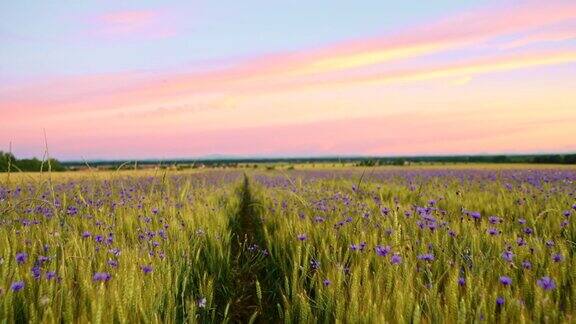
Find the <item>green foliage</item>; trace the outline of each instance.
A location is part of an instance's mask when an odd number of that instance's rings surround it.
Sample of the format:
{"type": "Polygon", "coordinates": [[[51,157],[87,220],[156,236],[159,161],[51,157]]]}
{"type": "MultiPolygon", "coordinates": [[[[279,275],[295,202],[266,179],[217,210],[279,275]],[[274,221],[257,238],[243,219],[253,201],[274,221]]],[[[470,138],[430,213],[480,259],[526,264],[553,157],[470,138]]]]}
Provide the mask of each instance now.
{"type": "Polygon", "coordinates": [[[36,158],[28,159],[16,159],[11,153],[7,153],[0,151],[0,172],[7,172],[10,170],[11,172],[28,171],[26,172],[54,171],[65,171],[66,167],[59,162],[58,160],[54,159],[50,159],[46,161],[41,161],[36,158]]]}
{"type": "MultiPolygon", "coordinates": [[[[388,168],[392,174],[368,175],[353,167],[342,172],[321,170],[249,170],[243,181],[240,173],[227,171],[134,171],[81,174],[61,173],[47,179],[48,174],[24,175],[0,187],[0,318],[6,322],[65,323],[199,322],[204,323],[236,322],[311,323],[416,323],[533,322],[570,323],[576,315],[575,253],[576,225],[572,221],[576,208],[573,168],[556,168],[538,181],[537,170],[522,180],[519,172],[503,178],[504,169],[492,170],[486,178],[479,177],[486,172],[458,177],[463,168],[429,169],[428,178],[422,173],[406,174],[415,168],[388,168]],[[543,291],[536,280],[550,275],[557,288],[543,291]],[[102,272],[110,273],[110,280],[97,281],[93,275],[102,272]],[[26,285],[21,291],[12,291],[11,285],[22,280],[26,285]],[[510,248],[515,253],[510,263],[501,255],[510,248]],[[511,277],[512,286],[501,285],[499,276],[511,277]],[[419,260],[419,254],[433,253],[433,261],[419,260]],[[377,246],[391,248],[385,255],[377,253],[377,246]],[[28,258],[19,264],[16,255],[25,252],[28,258]],[[555,252],[564,256],[560,263],[552,258],[555,252]],[[526,270],[521,262],[530,260],[532,267],[526,270]],[[392,263],[393,254],[401,257],[401,263],[392,263]],[[504,306],[495,304],[498,297],[505,298],[504,306]],[[477,221],[471,217],[471,210],[481,215],[477,221]],[[31,270],[40,265],[39,277],[31,270]],[[488,234],[493,227],[498,230],[497,235],[488,234]],[[494,214],[502,220],[489,221],[494,214]],[[569,169],[570,177],[560,176],[569,169]],[[424,215],[435,218],[426,222],[424,215]]],[[[2,162],[17,160],[4,153],[2,162]]]]}
{"type": "Polygon", "coordinates": [[[504,183],[495,180],[489,182],[436,179],[418,182],[419,188],[412,188],[401,178],[384,182],[365,179],[361,191],[356,189],[357,181],[334,176],[312,181],[292,179],[283,185],[280,177],[261,181],[267,185],[253,190],[266,211],[262,217],[268,244],[276,271],[286,279],[281,292],[284,299],[282,313],[288,322],[358,322],[362,323],[405,322],[477,322],[484,318],[489,321],[518,322],[532,321],[569,322],[576,314],[576,301],[572,291],[576,264],[573,239],[576,225],[560,226],[564,218],[562,212],[574,203],[569,185],[560,189],[548,186],[542,188],[521,184],[514,190],[504,190],[504,183]],[[431,213],[439,226],[434,230],[419,227],[415,206],[428,206],[429,199],[437,201],[431,213]],[[535,283],[541,276],[552,276],[561,289],[554,291],[544,291],[535,283]],[[514,247],[514,262],[503,261],[502,254],[509,245],[514,247]],[[474,222],[462,209],[481,212],[482,219],[474,222]],[[373,249],[377,246],[391,246],[388,256],[380,256],[373,249]],[[429,252],[436,256],[433,262],[420,261],[417,256],[429,252]],[[503,275],[512,277],[512,287],[505,287],[498,280],[503,275]],[[557,251],[566,256],[562,262],[554,262],[551,255],[557,251]],[[495,304],[497,296],[503,296],[507,301],[501,310],[495,304]],[[402,257],[402,264],[391,264],[391,257],[395,252],[402,257]],[[493,214],[502,218],[502,223],[490,224],[488,219],[493,214]],[[523,260],[532,261],[532,269],[523,269],[523,260]],[[523,233],[525,226],[536,230],[531,236],[523,233]],[[526,246],[516,247],[518,238],[526,239],[526,246]],[[492,226],[501,232],[497,235],[487,234],[492,226]],[[547,240],[555,241],[553,249],[545,245],[547,240]],[[519,218],[526,218],[527,225],[518,224],[519,218]],[[457,284],[460,277],[465,278],[465,286],[457,284]],[[300,234],[306,234],[304,242],[297,239],[300,234]],[[546,310],[545,321],[540,313],[539,309],[546,310]],[[362,242],[366,247],[361,251],[357,249],[362,242]],[[387,214],[381,214],[384,207],[388,208],[387,214]],[[404,216],[410,210],[411,216],[404,216]]]}

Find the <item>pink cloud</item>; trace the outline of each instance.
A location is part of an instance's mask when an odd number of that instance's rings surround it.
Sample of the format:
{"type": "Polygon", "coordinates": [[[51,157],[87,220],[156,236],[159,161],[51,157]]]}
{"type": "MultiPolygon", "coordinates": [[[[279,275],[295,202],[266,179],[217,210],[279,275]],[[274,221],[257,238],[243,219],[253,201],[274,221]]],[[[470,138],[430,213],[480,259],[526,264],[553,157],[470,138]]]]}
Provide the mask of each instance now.
{"type": "Polygon", "coordinates": [[[105,13],[88,18],[89,25],[88,36],[111,39],[136,38],[160,38],[174,36],[177,32],[172,16],[167,10],[128,10],[126,11],[118,11],[105,13]]]}
{"type": "MultiPolygon", "coordinates": [[[[318,115],[313,123],[303,123],[301,116],[332,106],[340,106],[351,115],[362,108],[358,99],[349,96],[345,102],[336,98],[327,103],[318,99],[323,96],[337,96],[342,88],[375,85],[382,86],[449,78],[469,78],[476,75],[576,62],[576,50],[574,46],[545,51],[530,47],[509,51],[491,43],[496,38],[522,35],[521,45],[556,40],[565,29],[555,30],[553,26],[576,23],[576,2],[523,2],[517,6],[492,7],[447,18],[439,22],[420,26],[391,35],[354,40],[320,48],[243,60],[234,65],[207,71],[183,73],[116,73],[49,80],[27,85],[11,85],[0,90],[0,139],[17,138],[28,146],[35,129],[48,128],[55,146],[65,155],[72,156],[71,147],[109,156],[118,151],[131,156],[175,155],[221,153],[301,153],[364,152],[388,154],[463,152],[468,146],[480,150],[512,150],[520,141],[524,150],[543,149],[547,140],[549,149],[570,146],[569,126],[561,120],[552,120],[540,126],[531,122],[549,116],[575,118],[546,106],[546,113],[536,114],[523,124],[518,121],[524,115],[517,111],[509,116],[495,110],[490,113],[511,125],[500,125],[497,120],[478,122],[488,112],[470,113],[470,107],[451,107],[454,111],[463,110],[463,114],[442,114],[437,118],[427,114],[427,106],[417,107],[418,113],[385,119],[382,115],[389,107],[383,102],[381,110],[373,118],[321,121],[330,114],[318,115]],[[429,62],[425,58],[433,54],[445,54],[455,50],[471,50],[457,61],[429,62]],[[300,92],[311,93],[305,106],[293,98],[300,92]],[[492,47],[489,55],[473,53],[478,44],[492,47]],[[279,104],[288,103],[279,124],[276,114],[279,104]],[[268,127],[256,127],[252,119],[265,120],[267,115],[268,127]],[[259,116],[250,116],[256,110],[259,116]]],[[[99,37],[121,38],[152,37],[159,31],[171,29],[169,13],[161,11],[126,11],[100,15],[91,20],[92,32],[99,37]]],[[[377,91],[366,91],[364,100],[382,100],[377,91]]],[[[402,99],[407,103],[421,92],[421,87],[402,99]]],[[[521,79],[517,87],[509,87],[511,94],[523,92],[521,79]]],[[[544,96],[555,98],[551,89],[537,89],[544,96]]],[[[484,102],[468,102],[473,107],[483,106],[484,102]]]]}

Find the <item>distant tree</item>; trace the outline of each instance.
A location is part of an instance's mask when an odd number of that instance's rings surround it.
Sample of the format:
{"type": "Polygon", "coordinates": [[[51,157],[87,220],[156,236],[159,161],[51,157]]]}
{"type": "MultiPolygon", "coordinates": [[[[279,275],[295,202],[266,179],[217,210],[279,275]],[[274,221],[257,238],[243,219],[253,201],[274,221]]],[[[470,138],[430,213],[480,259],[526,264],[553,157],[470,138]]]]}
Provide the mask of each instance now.
{"type": "Polygon", "coordinates": [[[42,162],[36,158],[28,159],[17,159],[13,154],[0,151],[0,172],[5,172],[10,171],[14,172],[21,171],[35,172],[44,171],[63,171],[67,168],[61,164],[58,160],[54,159],[50,159],[46,161],[42,162]]]}

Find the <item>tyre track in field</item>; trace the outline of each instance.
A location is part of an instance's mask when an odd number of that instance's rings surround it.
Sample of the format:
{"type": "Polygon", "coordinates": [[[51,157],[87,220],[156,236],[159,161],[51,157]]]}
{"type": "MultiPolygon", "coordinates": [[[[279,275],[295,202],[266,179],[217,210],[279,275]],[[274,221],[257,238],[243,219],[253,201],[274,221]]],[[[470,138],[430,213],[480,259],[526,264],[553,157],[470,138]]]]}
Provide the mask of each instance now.
{"type": "Polygon", "coordinates": [[[247,323],[251,322],[262,323],[274,323],[280,321],[276,307],[279,297],[274,279],[274,266],[270,257],[267,253],[263,231],[263,227],[261,219],[261,212],[252,194],[249,178],[245,174],[243,184],[239,193],[241,197],[240,207],[237,214],[229,220],[232,231],[232,245],[231,250],[233,258],[233,279],[230,287],[233,292],[233,298],[231,304],[231,312],[230,319],[237,323],[247,323]]]}

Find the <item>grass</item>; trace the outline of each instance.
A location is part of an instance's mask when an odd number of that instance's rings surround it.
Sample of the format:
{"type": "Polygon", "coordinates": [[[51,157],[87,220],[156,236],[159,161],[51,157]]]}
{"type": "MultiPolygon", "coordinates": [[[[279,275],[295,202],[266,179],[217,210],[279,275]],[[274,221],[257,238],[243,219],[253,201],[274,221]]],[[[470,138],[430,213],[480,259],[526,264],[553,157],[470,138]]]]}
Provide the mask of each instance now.
{"type": "Polygon", "coordinates": [[[81,172],[54,174],[13,174],[0,188],[0,318],[12,322],[274,322],[481,322],[573,322],[576,311],[575,258],[576,227],[572,221],[576,211],[576,169],[561,166],[449,166],[357,168],[305,168],[247,171],[247,175],[234,171],[149,171],[81,172]],[[537,281],[546,276],[553,278],[555,289],[545,290],[537,281]],[[510,277],[512,285],[502,285],[501,276],[510,277]],[[11,289],[15,282],[24,282],[22,290],[11,289]],[[422,260],[425,255],[432,255],[434,260],[422,260]]]}

